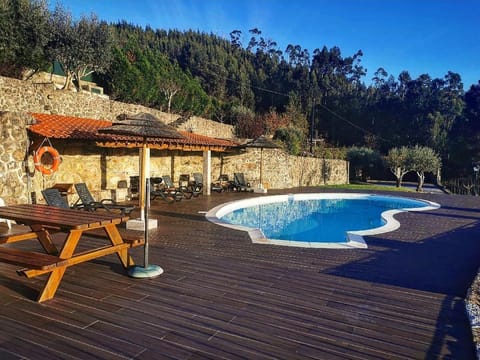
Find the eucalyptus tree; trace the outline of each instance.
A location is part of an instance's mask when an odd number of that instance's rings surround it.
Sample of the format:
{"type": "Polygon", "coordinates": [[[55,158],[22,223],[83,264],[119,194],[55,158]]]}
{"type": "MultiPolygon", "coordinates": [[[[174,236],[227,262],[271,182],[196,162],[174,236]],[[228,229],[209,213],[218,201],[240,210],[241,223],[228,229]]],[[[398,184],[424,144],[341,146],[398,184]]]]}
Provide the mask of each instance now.
{"type": "MultiPolygon", "coordinates": [[[[351,145],[358,141],[351,140],[352,131],[356,131],[364,126],[356,123],[362,119],[358,116],[360,109],[359,107],[361,98],[365,96],[363,86],[359,80],[363,75],[365,71],[360,64],[362,53],[360,50],[352,56],[343,57],[338,47],[327,48],[325,45],[322,49],[316,49],[312,58],[311,69],[311,79],[316,82],[310,86],[315,90],[315,101],[319,105],[315,113],[322,121],[322,127],[315,127],[323,132],[325,137],[331,142],[335,144],[342,144],[351,145]]],[[[358,139],[359,132],[354,135],[358,139]]]]}
{"type": "Polygon", "coordinates": [[[71,13],[67,11],[58,3],[50,17],[51,36],[48,43],[48,56],[51,61],[58,61],[64,72],[66,77],[64,88],[68,87],[73,79],[76,90],[81,91],[81,82],[83,78],[94,72],[99,73],[103,73],[109,68],[112,53],[111,49],[112,41],[107,23],[103,21],[99,21],[96,15],[83,16],[78,20],[74,20],[71,13]]]}
{"type": "Polygon", "coordinates": [[[242,32],[239,30],[234,30],[230,32],[230,41],[232,45],[235,49],[240,48],[242,47],[241,38],[242,32]]]}
{"type": "Polygon", "coordinates": [[[480,161],[480,80],[478,84],[472,85],[468,91],[464,94],[464,103],[465,105],[463,115],[456,120],[453,125],[448,140],[448,156],[449,154],[448,173],[453,177],[462,177],[471,176],[473,164],[478,164],[480,161]]]}
{"type": "Polygon", "coordinates": [[[448,158],[447,150],[448,140],[453,124],[461,116],[464,107],[463,92],[463,86],[459,74],[448,72],[444,79],[435,79],[432,83],[432,87],[430,104],[425,121],[427,123],[429,134],[429,138],[426,144],[430,146],[434,149],[444,158],[448,158]]]}

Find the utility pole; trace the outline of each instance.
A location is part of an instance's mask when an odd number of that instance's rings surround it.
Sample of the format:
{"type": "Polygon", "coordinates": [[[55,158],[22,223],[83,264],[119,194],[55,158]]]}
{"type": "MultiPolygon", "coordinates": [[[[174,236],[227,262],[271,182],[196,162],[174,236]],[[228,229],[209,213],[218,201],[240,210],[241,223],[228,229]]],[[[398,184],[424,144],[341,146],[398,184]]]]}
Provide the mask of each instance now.
{"type": "Polygon", "coordinates": [[[313,154],[313,142],[314,128],[315,104],[315,98],[313,98],[312,111],[311,115],[310,128],[310,153],[313,154]]]}

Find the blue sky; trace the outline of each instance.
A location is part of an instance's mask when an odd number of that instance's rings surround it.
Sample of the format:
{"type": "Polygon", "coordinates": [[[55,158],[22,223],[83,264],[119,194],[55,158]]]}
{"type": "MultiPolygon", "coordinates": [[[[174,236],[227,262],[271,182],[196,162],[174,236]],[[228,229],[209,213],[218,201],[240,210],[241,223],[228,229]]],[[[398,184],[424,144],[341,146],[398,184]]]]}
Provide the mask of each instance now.
{"type": "Polygon", "coordinates": [[[480,36],[479,32],[480,0],[275,0],[81,0],[62,0],[62,4],[77,18],[83,14],[95,13],[101,19],[111,22],[123,20],[142,26],[149,25],[153,28],[185,30],[191,29],[214,34],[229,39],[229,34],[233,29],[242,31],[244,45],[249,41],[249,30],[256,27],[262,31],[262,36],[277,42],[280,50],[284,51],[288,44],[298,45],[312,53],[317,48],[339,46],[343,57],[353,55],[358,49],[363,51],[362,64],[368,71],[364,81],[368,83],[380,66],[396,78],[401,71],[408,70],[413,79],[426,72],[433,78],[443,78],[449,70],[460,74],[466,91],[480,80],[480,36]]]}

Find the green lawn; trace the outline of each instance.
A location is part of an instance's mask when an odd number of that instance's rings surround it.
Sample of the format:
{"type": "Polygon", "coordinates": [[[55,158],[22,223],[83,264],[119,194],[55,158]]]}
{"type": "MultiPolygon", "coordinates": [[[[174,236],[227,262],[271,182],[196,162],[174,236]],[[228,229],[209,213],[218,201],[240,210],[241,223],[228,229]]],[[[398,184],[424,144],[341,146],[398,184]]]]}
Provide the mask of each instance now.
{"type": "Polygon", "coordinates": [[[327,188],[337,189],[354,190],[360,190],[383,191],[389,191],[410,192],[416,192],[414,188],[408,187],[402,187],[398,188],[394,185],[391,186],[387,185],[377,185],[365,183],[356,183],[354,184],[332,185],[326,185],[322,187],[327,188]]]}

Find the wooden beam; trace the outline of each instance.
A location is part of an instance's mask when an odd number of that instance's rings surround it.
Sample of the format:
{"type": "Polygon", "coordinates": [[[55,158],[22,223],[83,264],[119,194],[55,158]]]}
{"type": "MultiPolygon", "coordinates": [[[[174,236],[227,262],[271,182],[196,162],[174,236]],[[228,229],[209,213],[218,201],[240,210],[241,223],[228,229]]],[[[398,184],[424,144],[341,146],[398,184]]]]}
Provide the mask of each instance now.
{"type": "MultiPolygon", "coordinates": [[[[150,149],[163,150],[178,150],[190,152],[200,151],[201,152],[206,151],[225,152],[230,148],[226,146],[214,145],[195,145],[191,144],[169,143],[149,143],[148,146],[150,149]]],[[[103,142],[97,141],[96,145],[100,147],[115,148],[142,148],[142,142],[123,142],[119,141],[111,142],[103,142]]]]}

